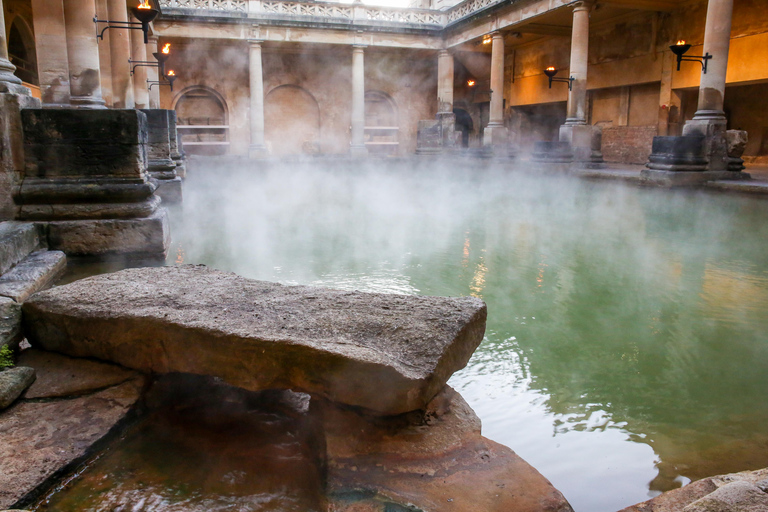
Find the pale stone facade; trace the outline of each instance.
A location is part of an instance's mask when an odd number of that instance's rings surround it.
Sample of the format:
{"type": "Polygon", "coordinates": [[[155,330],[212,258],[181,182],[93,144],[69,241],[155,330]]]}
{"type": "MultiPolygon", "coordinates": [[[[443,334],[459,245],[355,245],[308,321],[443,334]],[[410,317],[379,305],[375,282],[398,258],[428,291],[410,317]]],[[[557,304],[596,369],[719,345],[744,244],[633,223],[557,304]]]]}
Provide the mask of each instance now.
{"type": "Polygon", "coordinates": [[[728,127],[750,132],[745,159],[768,158],[768,104],[765,100],[768,80],[768,15],[761,0],[724,1],[622,0],[588,1],[552,0],[421,2],[410,8],[376,7],[368,4],[277,0],[158,0],[163,13],[152,23],[149,45],[145,45],[140,31],[108,30],[97,43],[93,14],[120,22],[133,18],[120,7],[136,4],[119,0],[4,0],[6,45],[18,76],[49,106],[72,105],[93,108],[155,108],[176,109],[181,140],[187,153],[249,155],[253,157],[311,154],[408,155],[415,153],[417,124],[451,108],[456,115],[456,138],[458,145],[511,147],[524,156],[537,141],[564,139],[578,146],[579,132],[596,125],[602,129],[605,160],[641,163],[647,160],[653,135],[680,135],[686,122],[714,100],[697,89],[715,90],[728,127]],[[174,69],[179,77],[172,90],[166,86],[145,86],[159,75],[154,67],[128,68],[125,60],[153,61],[152,53],[169,42],[173,50],[165,70],[174,69]],[[679,72],[669,46],[681,38],[693,45],[690,55],[713,54],[706,76],[696,62],[684,62],[679,72]],[[714,42],[705,42],[708,6],[719,18],[732,14],[732,28],[714,42]],[[560,78],[574,77],[572,88],[556,82],[550,89],[543,71],[548,64],[558,68],[560,78]]]}

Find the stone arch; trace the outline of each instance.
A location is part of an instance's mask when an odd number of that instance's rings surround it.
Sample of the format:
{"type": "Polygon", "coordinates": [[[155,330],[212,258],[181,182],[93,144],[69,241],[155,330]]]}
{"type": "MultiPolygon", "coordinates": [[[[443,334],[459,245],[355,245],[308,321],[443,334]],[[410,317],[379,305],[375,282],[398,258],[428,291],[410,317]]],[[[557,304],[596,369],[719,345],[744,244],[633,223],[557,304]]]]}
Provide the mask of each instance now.
{"type": "Polygon", "coordinates": [[[281,85],[274,88],[266,95],[264,104],[265,124],[265,140],[272,154],[279,155],[304,154],[312,154],[319,153],[320,121],[320,113],[319,106],[314,96],[305,89],[296,85],[281,85]]]}
{"type": "Polygon", "coordinates": [[[35,85],[39,85],[35,40],[33,31],[29,23],[21,15],[15,15],[11,21],[9,28],[7,39],[9,59],[17,68],[15,74],[24,82],[35,85]]]}
{"type": "Polygon", "coordinates": [[[184,89],[177,94],[172,103],[172,107],[177,113],[177,126],[183,147],[186,152],[193,154],[215,155],[227,153],[229,146],[229,114],[226,101],[223,96],[213,89],[202,85],[194,85],[184,89]]]}
{"type": "Polygon", "coordinates": [[[398,153],[399,124],[397,104],[392,97],[384,92],[376,90],[365,91],[365,124],[366,146],[369,152],[376,154],[394,155],[398,153]]]}
{"type": "Polygon", "coordinates": [[[469,135],[473,130],[473,122],[471,116],[467,110],[457,107],[452,110],[455,116],[455,130],[461,133],[461,146],[465,148],[469,146],[469,135]]]}
{"type": "Polygon", "coordinates": [[[389,126],[394,127],[399,126],[397,104],[391,96],[381,91],[373,90],[365,92],[365,127],[389,126]]]}

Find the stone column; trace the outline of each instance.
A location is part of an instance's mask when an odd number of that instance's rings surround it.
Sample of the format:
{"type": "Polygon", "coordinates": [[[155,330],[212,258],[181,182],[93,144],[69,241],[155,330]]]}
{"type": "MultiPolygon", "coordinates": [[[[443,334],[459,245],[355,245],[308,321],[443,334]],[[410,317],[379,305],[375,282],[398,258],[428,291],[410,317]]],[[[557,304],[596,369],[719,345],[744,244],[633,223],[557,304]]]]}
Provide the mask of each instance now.
{"type": "Polygon", "coordinates": [[[589,14],[594,4],[594,0],[581,0],[574,4],[570,63],[569,67],[570,75],[573,79],[571,90],[568,97],[566,122],[559,130],[559,142],[567,142],[572,150],[574,160],[595,167],[601,165],[603,160],[601,150],[602,132],[600,128],[593,127],[587,123],[587,83],[589,40],[589,14]]]}
{"type": "Polygon", "coordinates": [[[65,0],[64,5],[64,11],[70,84],[70,103],[74,106],[81,108],[106,108],[102,97],[100,71],[99,50],[96,35],[96,29],[93,20],[96,10],[94,0],[65,0]]]}
{"type": "Polygon", "coordinates": [[[693,119],[684,126],[683,135],[702,135],[706,137],[705,152],[709,160],[709,170],[716,171],[727,170],[728,162],[725,135],[727,120],[723,110],[732,16],[733,0],[709,0],[708,7],[703,50],[704,54],[708,53],[713,56],[708,62],[706,75],[702,70],[700,85],[698,107],[693,119]]]}
{"type": "Polygon", "coordinates": [[[21,81],[18,77],[14,75],[16,68],[10,61],[8,56],[6,35],[5,30],[5,24],[2,0],[0,0],[0,28],[2,28],[0,35],[0,92],[16,92],[17,86],[21,86],[21,81]]]}
{"type": "Polygon", "coordinates": [[[454,62],[453,57],[447,50],[441,50],[438,55],[438,113],[452,113],[453,109],[454,83],[454,62]]]}
{"type": "MultiPolygon", "coordinates": [[[[130,30],[111,30],[110,40],[111,68],[113,103],[113,108],[135,108],[133,82],[130,73],[131,66],[128,61],[131,57],[130,30]]],[[[108,0],[108,19],[120,22],[128,22],[129,18],[125,0],[108,0]]]]}
{"type": "Polygon", "coordinates": [[[251,158],[258,158],[266,156],[267,153],[264,141],[264,91],[262,61],[262,49],[260,40],[250,40],[249,59],[250,101],[250,141],[249,154],[251,158]]]}
{"type": "Polygon", "coordinates": [[[66,35],[63,0],[32,0],[33,17],[41,96],[44,107],[60,107],[69,106],[70,100],[70,87],[66,35]]]}
{"type": "Polygon", "coordinates": [[[352,53],[352,104],[351,127],[351,140],[350,153],[354,155],[363,155],[367,154],[364,136],[365,112],[365,106],[364,95],[365,91],[364,78],[364,46],[360,45],[354,45],[352,53]]]}
{"type": "Polygon", "coordinates": [[[593,3],[586,1],[580,1],[575,4],[573,15],[573,20],[570,65],[570,76],[574,78],[571,90],[568,97],[566,125],[586,125],[587,87],[588,53],[589,43],[589,13],[593,3]]]}
{"type": "MultiPolygon", "coordinates": [[[[152,54],[158,52],[158,36],[149,36],[148,40],[148,44],[145,49],[146,57],[147,61],[155,62],[156,60],[152,54]]],[[[157,109],[160,108],[160,85],[155,85],[148,91],[149,95],[149,108],[157,109]]],[[[154,67],[144,67],[147,71],[147,79],[151,82],[159,81],[159,72],[158,68],[153,66],[154,67]]]]}
{"type": "Polygon", "coordinates": [[[489,118],[489,122],[484,131],[483,140],[483,146],[503,146],[507,144],[507,131],[503,124],[503,97],[504,75],[504,41],[501,32],[493,32],[492,37],[491,73],[490,80],[491,96],[489,118]]]}
{"type": "MultiPolygon", "coordinates": [[[[136,68],[133,76],[134,90],[134,96],[135,108],[140,109],[149,108],[149,97],[147,79],[147,67],[141,66],[136,68]]],[[[130,30],[131,54],[132,61],[147,61],[146,45],[144,44],[142,31],[137,30],[130,30]]]]}

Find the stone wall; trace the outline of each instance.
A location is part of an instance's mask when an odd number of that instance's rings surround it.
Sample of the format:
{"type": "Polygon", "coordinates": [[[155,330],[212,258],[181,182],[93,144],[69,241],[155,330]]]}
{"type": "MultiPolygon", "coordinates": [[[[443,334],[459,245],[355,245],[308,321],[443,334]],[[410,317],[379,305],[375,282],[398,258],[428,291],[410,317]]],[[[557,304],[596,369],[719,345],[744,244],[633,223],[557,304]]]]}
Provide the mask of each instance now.
{"type": "Polygon", "coordinates": [[[646,163],[651,152],[651,145],[654,136],[658,135],[658,128],[654,126],[615,126],[615,127],[603,127],[602,143],[603,159],[608,162],[642,164],[646,163]]]}

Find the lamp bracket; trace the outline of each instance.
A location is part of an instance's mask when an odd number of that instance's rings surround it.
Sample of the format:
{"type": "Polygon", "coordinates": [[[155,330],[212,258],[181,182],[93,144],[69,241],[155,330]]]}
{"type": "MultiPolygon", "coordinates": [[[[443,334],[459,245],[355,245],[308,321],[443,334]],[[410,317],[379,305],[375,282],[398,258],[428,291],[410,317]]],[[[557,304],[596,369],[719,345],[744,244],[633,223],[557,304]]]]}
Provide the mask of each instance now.
{"type": "Polygon", "coordinates": [[[564,78],[562,78],[551,76],[549,78],[549,87],[551,90],[552,86],[552,82],[561,82],[568,83],[568,87],[569,91],[572,91],[572,86],[575,79],[574,77],[564,78]]]}

